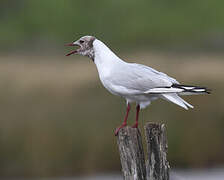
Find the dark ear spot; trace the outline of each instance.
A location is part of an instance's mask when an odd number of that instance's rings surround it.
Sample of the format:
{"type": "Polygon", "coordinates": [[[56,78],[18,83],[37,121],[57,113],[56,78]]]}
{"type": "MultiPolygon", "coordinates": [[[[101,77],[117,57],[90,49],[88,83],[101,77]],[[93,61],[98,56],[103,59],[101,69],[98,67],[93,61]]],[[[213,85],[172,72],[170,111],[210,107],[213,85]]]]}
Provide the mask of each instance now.
{"type": "Polygon", "coordinates": [[[83,44],[85,42],[83,40],[79,40],[80,44],[83,44]]]}
{"type": "Polygon", "coordinates": [[[91,47],[92,49],[93,45],[93,42],[96,38],[92,36],[88,44],[90,48],[91,47]]]}

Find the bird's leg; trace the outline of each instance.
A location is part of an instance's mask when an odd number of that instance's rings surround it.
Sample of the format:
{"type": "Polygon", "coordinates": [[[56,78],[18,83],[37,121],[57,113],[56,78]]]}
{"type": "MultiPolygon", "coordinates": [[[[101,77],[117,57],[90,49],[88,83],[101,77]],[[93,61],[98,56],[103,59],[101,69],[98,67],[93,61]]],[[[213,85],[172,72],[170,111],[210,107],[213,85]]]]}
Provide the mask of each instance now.
{"type": "Polygon", "coordinates": [[[132,128],[138,128],[138,121],[140,108],[140,107],[139,103],[136,107],[136,121],[134,125],[133,124],[132,128]]]}
{"type": "Polygon", "coordinates": [[[123,122],[121,126],[117,128],[115,132],[115,136],[117,136],[120,129],[126,126],[127,124],[128,115],[131,107],[129,103],[127,105],[126,114],[123,122]]]}

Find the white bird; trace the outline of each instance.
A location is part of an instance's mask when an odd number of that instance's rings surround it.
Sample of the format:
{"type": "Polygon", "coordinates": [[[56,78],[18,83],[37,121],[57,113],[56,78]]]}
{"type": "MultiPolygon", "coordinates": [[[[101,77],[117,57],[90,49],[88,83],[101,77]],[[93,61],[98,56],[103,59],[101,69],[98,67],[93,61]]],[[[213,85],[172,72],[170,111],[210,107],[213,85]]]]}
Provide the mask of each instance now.
{"type": "Polygon", "coordinates": [[[101,41],[92,36],[85,36],[70,44],[67,44],[67,46],[78,46],[79,48],[73,51],[66,55],[67,56],[74,54],[78,54],[89,57],[96,65],[98,71],[99,77],[104,87],[113,94],[120,96],[126,99],[127,105],[126,115],[122,124],[119,128],[116,129],[115,134],[116,136],[121,128],[127,125],[127,120],[130,109],[130,103],[136,102],[136,121],[133,128],[138,128],[138,118],[140,109],[147,107],[152,101],[160,98],[174,103],[184,108],[184,109],[193,108],[193,106],[182,99],[179,95],[187,95],[202,94],[206,93],[209,94],[210,92],[207,88],[203,87],[187,85],[182,85],[175,79],[169,76],[150,67],[143,65],[134,63],[130,63],[126,62],[121,59],[114,53],[101,41]]]}

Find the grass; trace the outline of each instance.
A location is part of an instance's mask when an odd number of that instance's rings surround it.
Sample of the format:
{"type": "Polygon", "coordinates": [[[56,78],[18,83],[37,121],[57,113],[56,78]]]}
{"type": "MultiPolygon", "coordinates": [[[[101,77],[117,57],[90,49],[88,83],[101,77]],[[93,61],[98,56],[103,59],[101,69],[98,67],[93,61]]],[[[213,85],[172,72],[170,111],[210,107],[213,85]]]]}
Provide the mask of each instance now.
{"type": "Polygon", "coordinates": [[[91,34],[115,46],[126,47],[137,47],[132,44],[138,45],[143,44],[158,47],[163,47],[168,48],[181,46],[191,48],[203,48],[209,50],[223,49],[223,33],[224,26],[223,19],[224,15],[222,7],[224,2],[215,0],[214,1],[206,0],[202,1],[198,0],[189,0],[184,2],[176,1],[130,1],[126,0],[120,1],[108,1],[98,0],[98,2],[77,0],[75,1],[69,0],[65,1],[55,0],[53,4],[51,0],[25,0],[12,3],[6,0],[2,0],[0,8],[0,27],[1,40],[0,43],[1,50],[10,51],[29,48],[33,51],[38,50],[42,51],[50,47],[55,46],[60,47],[61,41],[71,41],[76,39],[82,35],[91,34]]]}

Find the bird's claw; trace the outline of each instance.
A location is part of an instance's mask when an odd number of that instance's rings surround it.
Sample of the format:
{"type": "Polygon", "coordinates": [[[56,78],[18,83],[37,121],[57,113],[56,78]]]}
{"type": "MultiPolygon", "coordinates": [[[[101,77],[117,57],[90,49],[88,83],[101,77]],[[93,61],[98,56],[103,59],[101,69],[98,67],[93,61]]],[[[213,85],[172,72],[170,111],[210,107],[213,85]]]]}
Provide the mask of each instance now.
{"type": "Polygon", "coordinates": [[[121,129],[127,125],[125,124],[123,124],[115,130],[115,136],[117,136],[120,130],[121,129]]]}
{"type": "Polygon", "coordinates": [[[133,125],[132,128],[138,128],[138,123],[137,123],[133,125]]]}

